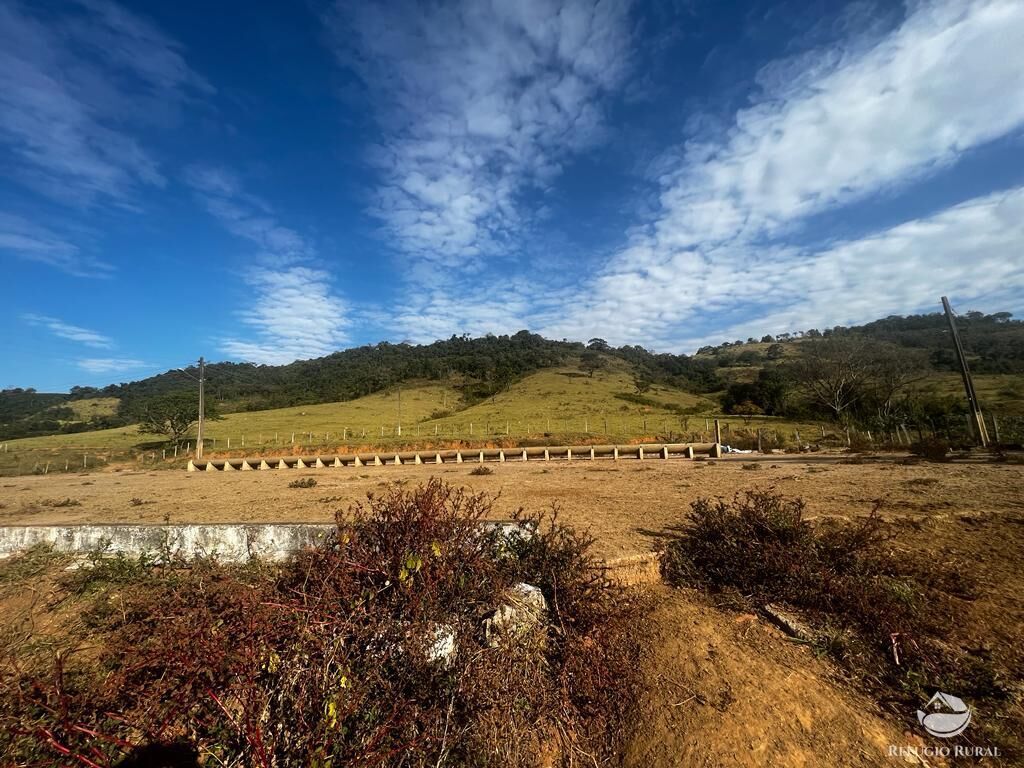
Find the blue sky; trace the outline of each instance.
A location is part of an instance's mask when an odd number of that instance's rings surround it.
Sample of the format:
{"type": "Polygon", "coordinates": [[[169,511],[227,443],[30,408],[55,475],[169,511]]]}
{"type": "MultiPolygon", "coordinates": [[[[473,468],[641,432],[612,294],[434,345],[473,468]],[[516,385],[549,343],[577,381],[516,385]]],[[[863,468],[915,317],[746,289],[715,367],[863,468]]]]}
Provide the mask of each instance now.
{"type": "Polygon", "coordinates": [[[1013,0],[892,3],[549,0],[436,2],[0,2],[0,298],[8,323],[0,359],[0,385],[55,390],[137,379],[198,358],[283,363],[358,344],[533,330],[552,338],[592,338],[687,353],[704,343],[936,310],[943,293],[960,309],[1019,312],[1024,301],[1024,3],[1013,0]]]}

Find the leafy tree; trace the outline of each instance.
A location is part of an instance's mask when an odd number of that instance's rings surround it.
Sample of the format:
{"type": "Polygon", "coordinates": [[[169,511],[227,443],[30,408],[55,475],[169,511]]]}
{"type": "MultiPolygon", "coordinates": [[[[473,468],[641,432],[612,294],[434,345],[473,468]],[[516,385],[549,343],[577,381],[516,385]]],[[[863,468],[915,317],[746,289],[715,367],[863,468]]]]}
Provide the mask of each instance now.
{"type": "Polygon", "coordinates": [[[784,368],[773,367],[760,370],[756,380],[752,382],[736,382],[729,386],[721,400],[726,413],[740,413],[736,410],[742,403],[750,402],[760,408],[762,413],[773,415],[782,415],[786,409],[786,401],[793,384],[792,378],[784,368]]]}
{"type": "Polygon", "coordinates": [[[587,348],[592,350],[603,351],[608,351],[610,347],[607,341],[598,337],[590,339],[587,343],[587,348]]]}
{"type": "MultiPolygon", "coordinates": [[[[177,392],[152,398],[141,404],[134,413],[139,425],[139,433],[144,434],[156,434],[165,435],[172,441],[177,441],[183,438],[198,420],[198,394],[177,392]]],[[[204,404],[206,420],[215,420],[220,418],[211,400],[207,399],[204,404]]]]}
{"type": "Polygon", "coordinates": [[[653,379],[648,372],[644,370],[640,370],[633,374],[633,383],[637,395],[642,395],[651,389],[654,383],[653,379]]]}
{"type": "Polygon", "coordinates": [[[605,359],[601,354],[594,350],[589,348],[581,354],[580,368],[587,373],[589,377],[593,377],[595,371],[605,367],[605,359]]]}

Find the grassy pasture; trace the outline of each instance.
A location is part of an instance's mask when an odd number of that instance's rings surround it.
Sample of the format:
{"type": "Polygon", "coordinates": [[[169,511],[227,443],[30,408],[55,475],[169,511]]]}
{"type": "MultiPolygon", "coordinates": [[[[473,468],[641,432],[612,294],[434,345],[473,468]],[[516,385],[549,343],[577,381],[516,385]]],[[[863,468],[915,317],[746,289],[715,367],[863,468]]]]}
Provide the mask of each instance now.
{"type": "MultiPolygon", "coordinates": [[[[548,369],[528,376],[493,397],[467,408],[460,400],[458,391],[437,382],[412,383],[401,388],[401,436],[398,432],[398,389],[393,389],[350,401],[230,414],[207,424],[207,454],[222,454],[230,448],[231,453],[285,453],[318,447],[326,451],[376,447],[387,448],[433,442],[521,440],[552,442],[655,440],[711,440],[712,434],[708,420],[720,411],[715,394],[702,396],[663,386],[654,386],[637,402],[630,368],[615,361],[591,377],[571,366],[548,369]]],[[[185,460],[184,450],[175,459],[172,446],[163,460],[164,439],[157,435],[141,435],[134,426],[13,440],[0,453],[0,475],[12,475],[48,471],[81,471],[111,464],[144,467],[181,467],[185,460]]],[[[749,420],[733,416],[722,417],[723,441],[748,448],[758,427],[790,445],[798,429],[804,442],[821,440],[821,424],[764,417],[749,420]]],[[[986,411],[1005,415],[1024,414],[1024,383],[1019,376],[976,376],[976,383],[986,411]]],[[[920,385],[936,393],[960,396],[960,381],[955,374],[939,374],[920,385]]],[[[113,397],[78,401],[83,412],[101,413],[114,407],[113,397]]],[[[846,438],[825,424],[831,442],[845,443],[846,438]]]]}
{"type": "Polygon", "coordinates": [[[553,368],[529,376],[485,401],[443,418],[426,420],[421,426],[421,435],[433,434],[435,425],[440,435],[469,436],[469,425],[473,424],[473,436],[504,436],[507,428],[509,436],[568,435],[605,432],[605,418],[608,422],[608,434],[639,436],[647,430],[663,429],[666,421],[677,433],[680,429],[680,410],[693,414],[714,410],[717,404],[700,396],[669,387],[654,386],[642,396],[651,403],[635,403],[617,396],[636,395],[631,375],[625,366],[613,366],[589,376],[572,367],[553,368]]]}
{"type": "Polygon", "coordinates": [[[106,416],[113,416],[117,411],[120,401],[114,397],[99,397],[68,401],[61,404],[74,412],[76,421],[87,422],[94,418],[106,416]]]}
{"type": "MultiPolygon", "coordinates": [[[[664,432],[666,425],[678,436],[682,427],[679,410],[713,411],[715,402],[678,390],[656,386],[643,395],[656,405],[632,403],[615,396],[636,393],[626,366],[615,366],[589,377],[572,367],[547,370],[528,376],[493,398],[465,409],[456,390],[431,381],[401,388],[402,435],[398,435],[398,389],[394,389],[347,402],[308,405],[262,411],[232,413],[206,424],[207,454],[230,451],[245,450],[290,452],[293,432],[297,448],[406,444],[435,437],[445,440],[465,440],[504,436],[507,421],[511,438],[543,438],[546,431],[552,440],[577,439],[588,430],[592,436],[604,432],[604,418],[608,418],[608,433],[617,440],[664,432]],[[436,412],[450,415],[431,419],[436,412]]],[[[161,436],[140,434],[133,426],[112,429],[11,440],[0,454],[0,473],[9,475],[42,471],[49,461],[50,471],[81,470],[85,453],[90,454],[89,468],[105,462],[159,465],[164,444],[161,436]]],[[[180,466],[185,459],[182,452],[172,466],[180,466]]]]}

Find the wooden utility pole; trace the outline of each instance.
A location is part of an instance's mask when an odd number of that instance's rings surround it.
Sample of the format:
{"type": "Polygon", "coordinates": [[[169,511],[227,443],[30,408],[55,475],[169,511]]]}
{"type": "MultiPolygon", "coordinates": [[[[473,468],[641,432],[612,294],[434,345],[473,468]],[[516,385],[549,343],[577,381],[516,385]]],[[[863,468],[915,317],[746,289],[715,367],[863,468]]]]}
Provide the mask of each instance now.
{"type": "Polygon", "coordinates": [[[205,410],[204,403],[204,377],[205,365],[204,358],[200,357],[198,362],[199,368],[199,407],[197,432],[196,455],[197,460],[202,459],[203,455],[203,439],[205,410]]]}
{"type": "Polygon", "coordinates": [[[943,296],[941,300],[950,329],[961,371],[964,387],[970,410],[969,419],[974,428],[973,431],[982,447],[987,446],[989,442],[985,423],[976,394],[966,358],[963,350],[953,312],[947,297],[943,296]]]}

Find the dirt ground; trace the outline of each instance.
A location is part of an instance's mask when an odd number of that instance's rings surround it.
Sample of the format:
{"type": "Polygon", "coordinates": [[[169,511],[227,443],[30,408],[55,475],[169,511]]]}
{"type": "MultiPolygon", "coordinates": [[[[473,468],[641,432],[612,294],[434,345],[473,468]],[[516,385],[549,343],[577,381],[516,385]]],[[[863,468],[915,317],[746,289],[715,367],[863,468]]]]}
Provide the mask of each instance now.
{"type": "Polygon", "coordinates": [[[836,459],[781,456],[733,457],[715,461],[659,460],[488,463],[492,475],[472,476],[473,464],[361,467],[217,473],[171,471],[102,473],[4,478],[0,482],[0,525],[97,523],[268,522],[323,522],[391,482],[417,484],[434,475],[476,491],[498,494],[492,517],[507,518],[520,506],[533,511],[558,506],[562,521],[593,533],[598,554],[608,559],[652,550],[664,528],[679,522],[697,497],[727,497],[757,486],[805,498],[810,516],[845,516],[869,514],[876,500],[884,500],[884,513],[924,521],[944,521],[966,515],[978,519],[1001,513],[1019,513],[1024,503],[1024,466],[1005,464],[960,464],[838,463],[836,459]],[[288,488],[290,481],[308,476],[318,479],[315,488],[288,488]]]}
{"type": "MultiPolygon", "coordinates": [[[[1024,596],[1024,465],[987,463],[905,464],[895,461],[852,463],[838,457],[731,457],[717,461],[592,461],[489,464],[493,475],[471,476],[472,465],[339,468],[226,473],[118,472],[71,476],[9,478],[0,482],[0,524],[324,521],[392,481],[414,484],[436,475],[474,490],[499,494],[491,516],[507,519],[518,506],[537,511],[557,504],[563,521],[593,532],[597,554],[609,560],[651,551],[698,497],[727,497],[758,486],[805,498],[809,517],[867,515],[881,499],[883,516],[897,523],[894,549],[926,553],[940,567],[959,562],[976,582],[974,599],[963,601],[949,620],[955,642],[965,648],[989,648],[1015,676],[1005,682],[1015,696],[1008,717],[1023,729],[1024,596]],[[313,489],[291,489],[287,483],[306,475],[318,479],[313,489]]],[[[885,710],[839,677],[835,667],[756,616],[719,609],[708,596],[654,585],[660,597],[653,623],[652,658],[646,668],[647,690],[624,756],[627,766],[693,766],[942,765],[942,760],[889,757],[888,745],[923,745],[908,727],[908,717],[885,710]]],[[[1017,756],[991,764],[1019,764],[1017,756]]]]}
{"type": "Polygon", "coordinates": [[[835,679],[829,663],[815,657],[806,647],[795,645],[779,630],[751,614],[729,614],[712,607],[703,596],[690,591],[659,588],[664,595],[654,616],[653,656],[648,667],[646,689],[625,755],[625,765],[634,768],[757,766],[815,767],[824,765],[875,766],[898,761],[887,756],[889,746],[921,743],[877,706],[859,697],[835,679]]]}

